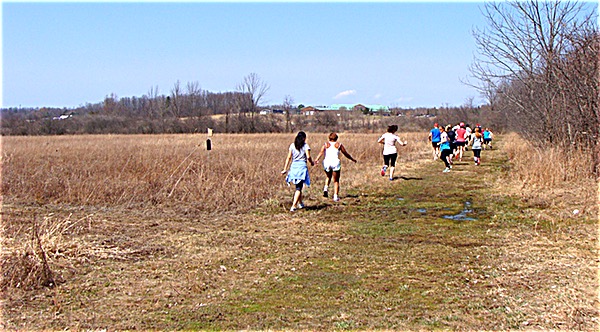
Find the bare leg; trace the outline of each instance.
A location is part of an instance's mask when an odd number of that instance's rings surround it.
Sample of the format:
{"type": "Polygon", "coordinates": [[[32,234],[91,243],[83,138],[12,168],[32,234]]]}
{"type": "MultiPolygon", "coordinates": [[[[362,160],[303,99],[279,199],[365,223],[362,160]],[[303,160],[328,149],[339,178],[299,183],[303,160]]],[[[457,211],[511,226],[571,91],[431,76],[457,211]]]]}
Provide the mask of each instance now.
{"type": "Polygon", "coordinates": [[[335,171],[337,172],[333,172],[334,191],[334,197],[337,197],[339,194],[339,187],[340,187],[339,183],[340,175],[340,171],[335,171]]]}
{"type": "Polygon", "coordinates": [[[302,203],[302,191],[298,190],[296,190],[294,194],[292,208],[296,208],[299,203],[302,203]]]}
{"type": "Polygon", "coordinates": [[[327,177],[325,181],[325,187],[328,187],[331,183],[331,181],[333,173],[334,172],[330,171],[325,173],[327,177]]]}
{"type": "Polygon", "coordinates": [[[393,179],[395,168],[395,166],[391,166],[393,167],[390,167],[390,174],[389,178],[392,179],[393,179]]]}
{"type": "Polygon", "coordinates": [[[331,183],[332,174],[333,172],[331,171],[327,171],[329,172],[325,172],[327,177],[325,181],[325,185],[323,191],[323,195],[324,197],[328,197],[328,188],[331,183]]]}

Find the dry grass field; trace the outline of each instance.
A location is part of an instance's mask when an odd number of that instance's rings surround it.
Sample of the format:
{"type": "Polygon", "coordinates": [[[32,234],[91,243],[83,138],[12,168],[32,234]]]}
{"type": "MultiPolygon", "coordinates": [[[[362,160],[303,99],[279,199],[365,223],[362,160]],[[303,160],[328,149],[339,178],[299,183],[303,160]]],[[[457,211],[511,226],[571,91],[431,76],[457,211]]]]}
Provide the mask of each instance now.
{"type": "MultiPolygon", "coordinates": [[[[324,175],[319,165],[311,169],[312,186],[305,191],[307,208],[292,214],[288,212],[293,192],[280,173],[293,134],[214,135],[211,152],[206,150],[206,135],[2,137],[2,263],[0,328],[10,330],[106,329],[201,330],[370,330],[374,329],[399,330],[447,329],[472,330],[541,329],[597,330],[599,326],[598,297],[598,184],[577,171],[586,161],[556,171],[561,177],[545,179],[547,156],[533,167],[525,167],[535,153],[513,136],[502,137],[495,150],[483,152],[483,165],[477,168],[467,161],[456,162],[452,173],[442,174],[443,164],[431,161],[425,133],[399,134],[410,142],[401,151],[396,182],[378,176],[381,158],[376,134],[341,134],[340,140],[359,163],[342,160],[341,203],[320,197],[324,175]]],[[[327,135],[307,133],[315,157],[327,135]]]]}
{"type": "MultiPolygon", "coordinates": [[[[206,135],[113,136],[8,137],[4,138],[3,155],[3,195],[10,200],[29,203],[80,206],[98,206],[143,209],[160,205],[162,209],[218,212],[247,209],[276,196],[285,183],[279,173],[283,167],[288,148],[294,138],[294,134],[217,135],[212,138],[212,151],[206,151],[206,135]]],[[[357,166],[346,163],[345,185],[358,186],[368,181],[358,169],[364,169],[380,163],[380,149],[376,143],[378,135],[356,134],[346,136],[342,134],[340,140],[360,162],[357,166]]],[[[315,155],[327,137],[323,134],[308,136],[308,143],[314,145],[315,155]]],[[[423,151],[423,141],[419,145],[415,143],[405,148],[404,158],[415,158],[415,152],[423,151]]],[[[314,171],[316,181],[322,180],[322,174],[314,171]]]]}

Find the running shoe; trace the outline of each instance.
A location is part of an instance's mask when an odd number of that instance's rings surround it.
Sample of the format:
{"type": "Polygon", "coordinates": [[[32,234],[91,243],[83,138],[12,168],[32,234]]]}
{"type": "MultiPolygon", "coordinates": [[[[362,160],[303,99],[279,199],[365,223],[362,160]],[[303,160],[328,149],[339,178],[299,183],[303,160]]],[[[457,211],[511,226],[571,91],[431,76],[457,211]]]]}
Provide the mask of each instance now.
{"type": "Polygon", "coordinates": [[[385,176],[386,171],[387,169],[387,165],[386,165],[382,167],[381,172],[381,176],[385,176]]]}
{"type": "Polygon", "coordinates": [[[334,194],[333,201],[337,202],[341,200],[339,198],[336,194],[335,196],[334,194]]]}
{"type": "Polygon", "coordinates": [[[442,171],[445,173],[450,172],[450,168],[446,168],[442,171]]]}
{"type": "Polygon", "coordinates": [[[328,191],[324,190],[326,191],[323,191],[323,197],[328,197],[328,191]]]}
{"type": "Polygon", "coordinates": [[[302,209],[306,206],[302,203],[299,203],[297,206],[298,209],[302,209]]]}
{"type": "Polygon", "coordinates": [[[291,207],[290,212],[295,212],[296,210],[296,208],[295,207],[291,207]]]}

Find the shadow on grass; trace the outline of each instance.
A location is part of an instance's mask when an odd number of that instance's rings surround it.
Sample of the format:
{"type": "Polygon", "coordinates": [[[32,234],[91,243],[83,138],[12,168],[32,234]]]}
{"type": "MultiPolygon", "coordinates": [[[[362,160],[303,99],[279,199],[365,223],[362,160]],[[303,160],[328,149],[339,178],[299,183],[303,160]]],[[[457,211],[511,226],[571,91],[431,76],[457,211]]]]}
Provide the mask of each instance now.
{"type": "Polygon", "coordinates": [[[423,178],[421,177],[411,177],[401,176],[399,177],[394,177],[394,180],[398,179],[407,180],[423,180],[423,178]]]}
{"type": "Polygon", "coordinates": [[[330,205],[324,204],[318,204],[320,205],[311,206],[307,206],[303,209],[305,210],[312,211],[317,211],[325,209],[330,205]]]}

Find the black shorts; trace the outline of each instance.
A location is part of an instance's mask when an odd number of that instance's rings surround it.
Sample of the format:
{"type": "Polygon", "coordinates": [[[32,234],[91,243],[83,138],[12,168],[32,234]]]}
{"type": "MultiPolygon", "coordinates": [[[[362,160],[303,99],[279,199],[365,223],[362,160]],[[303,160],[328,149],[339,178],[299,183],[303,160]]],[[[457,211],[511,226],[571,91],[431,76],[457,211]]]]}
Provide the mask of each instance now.
{"type": "Polygon", "coordinates": [[[398,154],[397,153],[393,153],[395,154],[383,155],[384,160],[384,164],[390,167],[395,167],[396,162],[398,154]]]}
{"type": "Polygon", "coordinates": [[[432,142],[432,147],[435,148],[439,148],[439,146],[440,142],[432,142]]]}
{"type": "Polygon", "coordinates": [[[464,141],[456,141],[455,144],[457,147],[465,146],[466,142],[464,141]]]}

